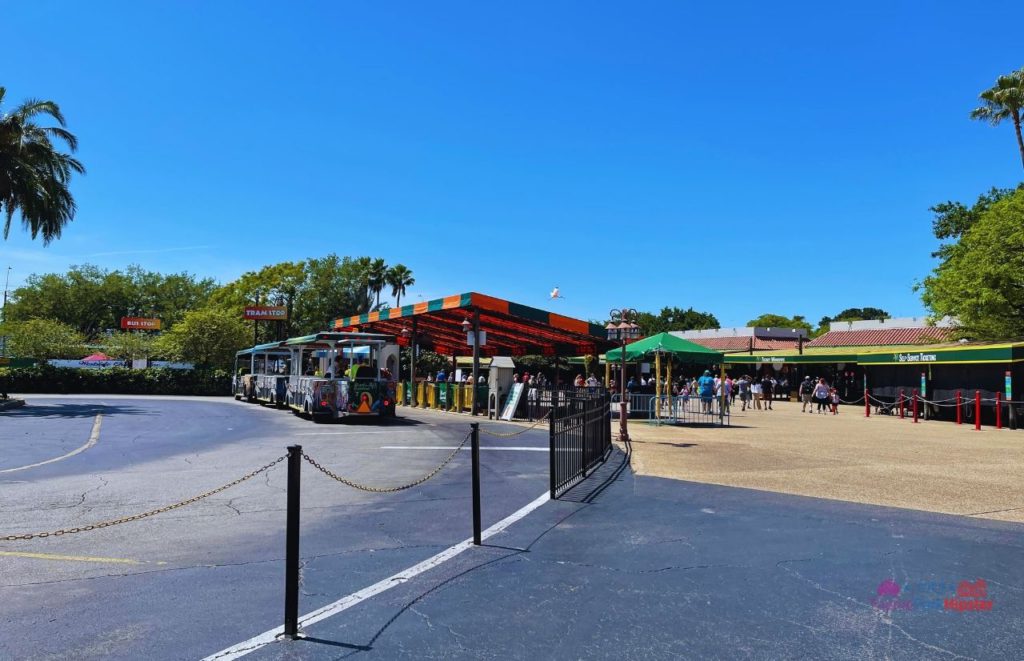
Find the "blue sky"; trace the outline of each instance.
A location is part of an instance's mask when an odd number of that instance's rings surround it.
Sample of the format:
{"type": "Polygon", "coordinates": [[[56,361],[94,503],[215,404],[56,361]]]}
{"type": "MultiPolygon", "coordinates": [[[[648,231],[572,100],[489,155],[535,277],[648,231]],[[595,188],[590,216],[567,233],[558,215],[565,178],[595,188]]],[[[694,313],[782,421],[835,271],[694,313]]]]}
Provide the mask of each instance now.
{"type": "Polygon", "coordinates": [[[80,211],[61,240],[45,248],[17,229],[0,246],[0,267],[13,266],[12,286],[32,272],[61,271],[76,263],[192,272],[225,281],[265,264],[327,254],[368,254],[407,264],[418,279],[409,300],[474,290],[584,318],[604,318],[611,307],[690,306],[715,313],[724,326],[740,325],[760,313],[802,314],[814,321],[847,307],[877,306],[901,316],[924,312],[911,286],[932,268],[929,205],[948,199],[972,200],[983,190],[1024,180],[1010,126],[994,128],[967,120],[978,93],[1000,74],[1024,66],[1020,35],[1024,3],[970,3],[398,2],[35,2],[4,5],[5,63],[0,79],[10,103],[31,96],[60,102],[90,173],[73,185],[80,211]],[[551,304],[545,297],[556,284],[566,298],[551,304]]]}

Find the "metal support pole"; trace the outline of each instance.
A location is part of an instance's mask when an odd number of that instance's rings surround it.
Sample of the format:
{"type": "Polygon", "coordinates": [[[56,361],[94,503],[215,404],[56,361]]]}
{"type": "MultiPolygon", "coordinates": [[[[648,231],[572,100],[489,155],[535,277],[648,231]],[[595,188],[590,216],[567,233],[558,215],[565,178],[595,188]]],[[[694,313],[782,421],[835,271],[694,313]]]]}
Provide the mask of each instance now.
{"type": "Polygon", "coordinates": [[[905,408],[904,404],[905,394],[903,389],[900,389],[899,396],[899,414],[901,419],[905,419],[905,408]]]}
{"type": "Polygon", "coordinates": [[[913,423],[918,423],[918,392],[915,388],[912,392],[912,399],[913,423]]]}
{"type": "Polygon", "coordinates": [[[620,442],[625,443],[629,441],[629,438],[627,425],[628,409],[626,383],[626,354],[625,349],[627,340],[623,339],[621,349],[621,360],[620,389],[620,442]]]}
{"type": "Polygon", "coordinates": [[[288,446],[287,505],[285,579],[285,600],[284,635],[292,639],[298,639],[299,572],[300,560],[299,554],[300,528],[300,480],[302,449],[300,445],[288,446]]]}
{"type": "Polygon", "coordinates": [[[996,429],[1002,429],[1001,402],[1001,393],[997,391],[995,395],[995,402],[996,424],[996,429]]]}
{"type": "Polygon", "coordinates": [[[481,498],[480,494],[479,429],[479,423],[471,423],[471,447],[472,481],[473,521],[473,539],[475,545],[481,545],[481,498]]]}
{"type": "Polygon", "coordinates": [[[417,406],[416,368],[416,356],[418,347],[417,328],[417,321],[414,315],[411,324],[411,347],[410,370],[410,386],[411,390],[409,402],[411,407],[417,406]]]}
{"type": "Polygon", "coordinates": [[[961,426],[962,422],[962,394],[960,390],[956,390],[956,406],[957,410],[956,419],[956,424],[961,426]]]}
{"type": "Polygon", "coordinates": [[[975,430],[981,430],[981,422],[980,418],[981,414],[981,397],[980,390],[975,390],[975,430]]]}
{"type": "Polygon", "coordinates": [[[865,406],[865,417],[870,417],[870,408],[869,393],[869,389],[865,388],[864,392],[865,406]]]}
{"type": "Polygon", "coordinates": [[[473,362],[471,392],[472,394],[472,416],[478,415],[478,399],[477,394],[480,357],[480,321],[479,310],[474,310],[473,321],[473,334],[474,338],[473,347],[473,362]]]}

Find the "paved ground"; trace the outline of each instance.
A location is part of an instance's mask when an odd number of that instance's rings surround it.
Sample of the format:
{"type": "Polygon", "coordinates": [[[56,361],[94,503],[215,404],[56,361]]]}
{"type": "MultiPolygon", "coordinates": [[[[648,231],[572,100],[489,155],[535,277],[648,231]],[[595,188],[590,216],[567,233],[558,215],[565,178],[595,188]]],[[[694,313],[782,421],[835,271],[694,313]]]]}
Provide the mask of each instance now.
{"type": "MultiPolygon", "coordinates": [[[[426,658],[639,658],[1018,659],[1024,636],[1024,531],[1022,525],[632,475],[619,454],[564,500],[545,504],[477,547],[306,628],[307,640],[270,643],[246,656],[253,659],[426,658]],[[934,608],[964,580],[985,579],[991,612],[958,612],[934,608]],[[872,604],[880,584],[891,577],[900,586],[897,609],[872,604]]],[[[250,638],[281,623],[284,471],[276,469],[207,501],[147,520],[95,532],[1,545],[0,572],[0,659],[199,659],[250,638]]],[[[374,484],[391,484],[421,474],[437,463],[448,451],[381,449],[396,446],[449,447],[463,438],[469,418],[420,412],[394,428],[313,425],[282,412],[230,401],[39,399],[0,420],[2,448],[39,439],[38,447],[0,465],[2,471],[72,452],[87,442],[102,409],[99,442],[66,460],[0,475],[0,534],[53,528],[138,511],[216,486],[282,454],[284,445],[295,441],[340,472],[374,484]]],[[[303,613],[309,613],[425,560],[469,535],[468,458],[467,452],[434,480],[400,495],[365,494],[341,487],[303,466],[303,613]]],[[[546,491],[547,453],[497,450],[483,452],[485,526],[507,516],[546,491]]],[[[513,439],[484,438],[485,447],[544,447],[545,432],[531,430],[513,439]]]]}
{"type": "Polygon", "coordinates": [[[818,497],[1020,522],[1024,522],[1024,430],[998,430],[988,426],[975,432],[973,426],[934,421],[915,424],[910,420],[887,416],[864,417],[863,407],[843,406],[838,416],[801,413],[798,403],[774,402],[774,410],[742,412],[734,406],[731,428],[654,427],[638,420],[629,426],[635,442],[633,467],[641,474],[818,497]]]}

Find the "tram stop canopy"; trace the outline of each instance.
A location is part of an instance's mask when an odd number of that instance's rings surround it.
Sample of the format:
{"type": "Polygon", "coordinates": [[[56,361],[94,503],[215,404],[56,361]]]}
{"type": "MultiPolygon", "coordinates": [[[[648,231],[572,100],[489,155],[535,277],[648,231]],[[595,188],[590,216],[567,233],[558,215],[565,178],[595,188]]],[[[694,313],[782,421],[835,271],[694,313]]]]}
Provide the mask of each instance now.
{"type": "MultiPolygon", "coordinates": [[[[724,354],[707,348],[669,333],[663,332],[626,345],[626,360],[632,362],[657,354],[670,355],[680,362],[707,365],[723,363],[724,354]]],[[[605,357],[608,362],[613,363],[622,360],[622,347],[607,352],[605,357]]]]}
{"type": "Polygon", "coordinates": [[[366,331],[395,335],[401,345],[408,346],[414,341],[419,346],[444,355],[466,355],[472,352],[467,331],[477,324],[481,335],[480,355],[493,356],[499,355],[512,356],[535,354],[550,356],[597,355],[613,344],[608,341],[603,326],[474,292],[470,292],[370,313],[335,319],[330,326],[335,331],[366,331]]]}

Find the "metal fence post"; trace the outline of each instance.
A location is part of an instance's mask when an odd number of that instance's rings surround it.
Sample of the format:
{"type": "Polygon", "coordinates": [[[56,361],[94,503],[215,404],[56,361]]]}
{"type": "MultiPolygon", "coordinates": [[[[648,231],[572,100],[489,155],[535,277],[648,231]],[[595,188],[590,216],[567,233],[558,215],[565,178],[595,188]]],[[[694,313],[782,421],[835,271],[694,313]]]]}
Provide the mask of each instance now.
{"type": "Polygon", "coordinates": [[[981,397],[980,390],[976,390],[975,393],[975,430],[981,430],[981,422],[980,418],[981,414],[981,397]]]}
{"type": "Polygon", "coordinates": [[[556,429],[556,422],[558,402],[558,391],[554,388],[551,392],[551,404],[549,422],[549,456],[550,496],[553,500],[556,496],[556,449],[555,445],[556,429]]]}
{"type": "Polygon", "coordinates": [[[471,448],[472,482],[473,532],[474,545],[481,545],[481,500],[480,491],[479,432],[479,423],[471,423],[471,448]]]}
{"type": "Polygon", "coordinates": [[[288,446],[287,506],[285,580],[285,603],[284,636],[294,639],[298,637],[299,566],[300,512],[300,479],[302,452],[301,445],[288,446]]]}

